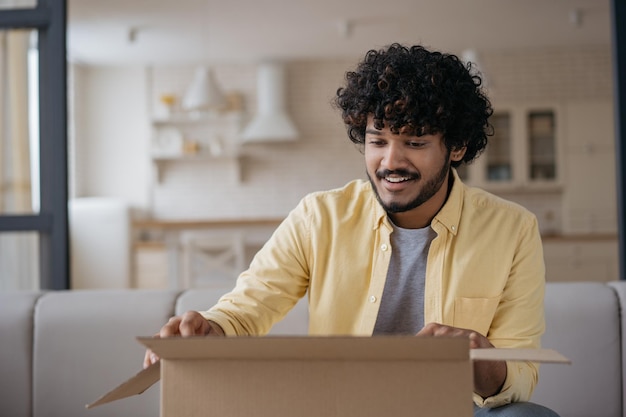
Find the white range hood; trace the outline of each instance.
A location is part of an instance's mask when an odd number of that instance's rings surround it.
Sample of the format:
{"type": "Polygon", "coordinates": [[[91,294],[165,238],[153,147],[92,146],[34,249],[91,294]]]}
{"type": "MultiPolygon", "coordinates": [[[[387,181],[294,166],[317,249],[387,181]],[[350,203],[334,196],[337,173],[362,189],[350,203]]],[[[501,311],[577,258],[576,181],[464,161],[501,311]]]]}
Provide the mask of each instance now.
{"type": "Polygon", "coordinates": [[[276,62],[265,62],[259,65],[257,77],[257,113],[252,121],[243,131],[241,138],[244,143],[291,141],[298,139],[298,131],[288,115],[286,109],[286,76],[284,64],[276,62]]]}

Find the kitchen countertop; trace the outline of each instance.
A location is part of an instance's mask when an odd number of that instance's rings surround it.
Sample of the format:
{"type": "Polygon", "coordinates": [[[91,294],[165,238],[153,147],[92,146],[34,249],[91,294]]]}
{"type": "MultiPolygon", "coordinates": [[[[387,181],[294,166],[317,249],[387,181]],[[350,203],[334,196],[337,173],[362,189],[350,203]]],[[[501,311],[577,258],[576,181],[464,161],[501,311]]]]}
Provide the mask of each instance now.
{"type": "Polygon", "coordinates": [[[167,219],[152,219],[136,219],[132,221],[132,227],[138,229],[195,229],[221,227],[239,227],[262,226],[278,226],[284,218],[261,218],[231,219],[206,219],[202,220],[198,219],[189,220],[167,219]]]}
{"type": "MultiPolygon", "coordinates": [[[[136,219],[132,221],[132,227],[139,230],[148,229],[171,230],[194,229],[217,228],[241,228],[263,226],[276,227],[282,222],[283,218],[251,218],[229,219],[194,219],[190,220],[176,219],[162,219],[151,218],[147,219],[136,219]]],[[[571,234],[556,234],[552,233],[541,236],[544,242],[575,241],[598,241],[617,240],[619,236],[615,233],[571,234]]]]}

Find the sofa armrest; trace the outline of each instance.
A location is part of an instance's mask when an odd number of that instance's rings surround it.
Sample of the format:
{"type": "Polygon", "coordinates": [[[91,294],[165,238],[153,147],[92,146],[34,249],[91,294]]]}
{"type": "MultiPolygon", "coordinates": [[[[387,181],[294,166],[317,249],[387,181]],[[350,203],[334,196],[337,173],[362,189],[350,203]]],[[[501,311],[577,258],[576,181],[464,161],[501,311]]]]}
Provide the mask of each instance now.
{"type": "Polygon", "coordinates": [[[0,292],[0,394],[1,414],[16,417],[30,417],[32,413],[31,399],[33,382],[32,377],[33,369],[32,362],[33,340],[33,319],[36,301],[44,294],[40,292],[16,291],[0,292]]]}
{"type": "Polygon", "coordinates": [[[622,378],[622,417],[626,417],[626,408],[624,403],[624,399],[626,396],[626,344],[626,281],[615,281],[607,283],[615,290],[619,301],[621,324],[621,356],[622,360],[621,364],[622,378]]]}
{"type": "Polygon", "coordinates": [[[594,415],[601,415],[605,417],[622,417],[622,387],[620,324],[618,298],[612,288],[602,283],[586,282],[555,282],[546,284],[545,308],[546,314],[546,331],[542,341],[543,347],[557,350],[573,361],[571,365],[541,364],[539,380],[532,400],[551,408],[562,416],[573,417],[586,417],[594,415]]]}

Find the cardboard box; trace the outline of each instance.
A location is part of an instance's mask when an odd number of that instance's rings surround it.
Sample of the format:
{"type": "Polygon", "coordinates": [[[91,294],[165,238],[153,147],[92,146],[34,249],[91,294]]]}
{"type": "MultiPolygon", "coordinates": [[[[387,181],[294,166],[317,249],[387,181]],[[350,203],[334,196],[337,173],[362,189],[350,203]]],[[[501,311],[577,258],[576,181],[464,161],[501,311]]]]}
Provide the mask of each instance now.
{"type": "Polygon", "coordinates": [[[404,416],[427,415],[431,417],[472,416],[472,360],[530,360],[542,362],[569,362],[565,357],[551,350],[489,349],[470,350],[468,338],[428,338],[405,336],[384,337],[241,337],[227,338],[205,337],[177,338],[139,338],[140,342],[160,356],[162,361],[142,371],[93,403],[88,408],[141,393],[161,378],[161,417],[185,416],[258,417],[296,416],[301,417],[362,417],[387,415],[404,416]]]}

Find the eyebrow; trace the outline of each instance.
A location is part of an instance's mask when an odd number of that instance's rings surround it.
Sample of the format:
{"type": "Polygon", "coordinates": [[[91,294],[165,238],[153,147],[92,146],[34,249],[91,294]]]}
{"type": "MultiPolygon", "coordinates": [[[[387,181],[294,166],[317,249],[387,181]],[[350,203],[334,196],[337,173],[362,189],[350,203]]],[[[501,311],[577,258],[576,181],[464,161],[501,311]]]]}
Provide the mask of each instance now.
{"type": "Polygon", "coordinates": [[[383,133],[380,131],[375,129],[369,128],[367,130],[366,128],[365,134],[381,135],[383,133]]]}

